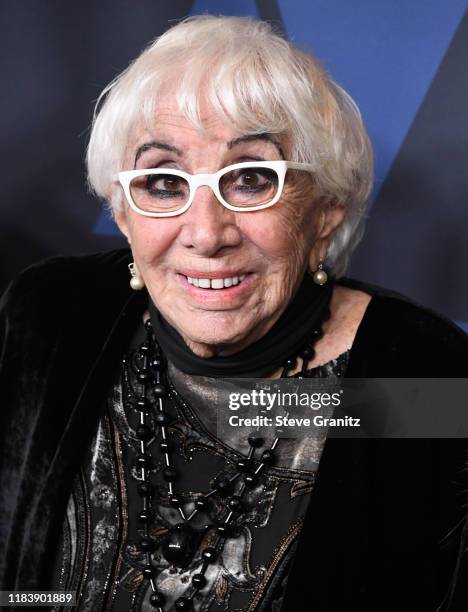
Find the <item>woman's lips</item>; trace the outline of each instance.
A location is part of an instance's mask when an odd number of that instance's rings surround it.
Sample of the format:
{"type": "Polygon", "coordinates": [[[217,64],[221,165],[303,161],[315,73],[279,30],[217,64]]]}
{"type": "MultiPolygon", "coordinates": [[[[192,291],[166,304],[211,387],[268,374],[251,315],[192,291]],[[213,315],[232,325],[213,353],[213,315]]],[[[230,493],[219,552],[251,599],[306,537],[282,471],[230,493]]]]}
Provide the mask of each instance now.
{"type": "Polygon", "coordinates": [[[240,274],[238,275],[228,276],[217,278],[205,278],[193,277],[187,276],[188,283],[197,287],[205,289],[210,289],[217,290],[231,287],[236,286],[246,278],[246,274],[240,274]]]}
{"type": "Polygon", "coordinates": [[[257,274],[253,273],[223,274],[204,273],[197,275],[191,272],[189,277],[189,273],[177,273],[177,277],[187,293],[194,301],[205,304],[222,304],[236,307],[240,305],[245,297],[253,288],[257,274]]]}

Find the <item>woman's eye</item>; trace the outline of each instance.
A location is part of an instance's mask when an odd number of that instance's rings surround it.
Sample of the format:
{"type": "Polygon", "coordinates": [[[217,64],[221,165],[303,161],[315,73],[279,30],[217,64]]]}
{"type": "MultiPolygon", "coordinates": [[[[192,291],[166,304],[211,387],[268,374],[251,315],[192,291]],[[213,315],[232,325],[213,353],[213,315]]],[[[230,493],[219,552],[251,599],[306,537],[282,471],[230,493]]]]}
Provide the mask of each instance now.
{"type": "Polygon", "coordinates": [[[157,176],[152,176],[150,175],[147,180],[147,187],[151,190],[172,191],[176,191],[180,190],[181,184],[181,179],[178,177],[169,175],[157,176]]]}
{"type": "Polygon", "coordinates": [[[259,181],[259,179],[258,174],[252,173],[245,173],[240,176],[242,184],[247,186],[254,187],[258,185],[259,181]]]}
{"type": "Polygon", "coordinates": [[[244,171],[240,173],[238,178],[236,182],[240,188],[253,189],[258,189],[268,185],[269,181],[268,176],[258,171],[244,171]]]}

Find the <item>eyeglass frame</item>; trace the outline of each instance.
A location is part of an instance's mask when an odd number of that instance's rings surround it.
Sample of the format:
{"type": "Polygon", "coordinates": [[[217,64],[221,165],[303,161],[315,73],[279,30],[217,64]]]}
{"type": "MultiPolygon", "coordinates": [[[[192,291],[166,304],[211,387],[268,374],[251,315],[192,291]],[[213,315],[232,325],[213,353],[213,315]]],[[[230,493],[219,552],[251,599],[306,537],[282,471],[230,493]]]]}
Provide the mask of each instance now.
{"type": "Polygon", "coordinates": [[[220,203],[226,208],[235,212],[247,212],[256,211],[268,208],[277,203],[281,196],[284,188],[285,178],[288,169],[304,170],[312,174],[317,170],[312,164],[282,160],[243,162],[227,166],[214,173],[207,173],[191,174],[171,168],[157,168],[123,171],[119,172],[115,177],[121,184],[130,207],[137,213],[147,217],[160,218],[177,216],[187,211],[193,203],[197,189],[202,186],[209,186],[220,203]],[[222,176],[234,170],[244,168],[269,168],[275,171],[278,177],[278,187],[277,192],[271,201],[257,206],[240,207],[230,204],[223,198],[219,189],[219,183],[222,176]],[[169,212],[150,212],[140,209],[135,203],[131,194],[130,183],[135,177],[152,175],[157,173],[178,176],[186,180],[189,186],[189,196],[187,201],[181,209],[169,212]]]}

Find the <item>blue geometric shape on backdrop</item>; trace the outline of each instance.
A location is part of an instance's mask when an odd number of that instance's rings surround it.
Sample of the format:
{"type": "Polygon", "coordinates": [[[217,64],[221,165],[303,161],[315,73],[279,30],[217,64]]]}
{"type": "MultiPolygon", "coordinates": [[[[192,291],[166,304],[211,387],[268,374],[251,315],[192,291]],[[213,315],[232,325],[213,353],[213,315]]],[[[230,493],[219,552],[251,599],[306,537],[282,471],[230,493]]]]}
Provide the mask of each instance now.
{"type": "MultiPolygon", "coordinates": [[[[353,2],[346,0],[279,0],[285,30],[293,42],[313,52],[323,63],[336,80],[353,96],[361,110],[375,148],[376,164],[376,193],[383,182],[414,118],[467,6],[466,0],[452,0],[448,3],[433,0],[417,3],[404,0],[360,0],[353,2]]],[[[256,2],[245,0],[195,0],[191,15],[203,13],[258,16],[256,2]]],[[[93,230],[96,234],[115,235],[119,232],[104,210],[93,230]]]]}
{"type": "Polygon", "coordinates": [[[117,227],[110,214],[106,209],[103,209],[94,227],[94,234],[99,235],[111,236],[114,235],[120,235],[120,231],[117,227]]]}
{"type": "Polygon", "coordinates": [[[415,116],[467,7],[467,0],[409,2],[405,0],[360,0],[352,2],[348,0],[279,0],[285,29],[288,33],[291,41],[314,53],[323,63],[334,79],[346,89],[355,100],[361,111],[375,149],[376,195],[385,178],[415,116]]]}

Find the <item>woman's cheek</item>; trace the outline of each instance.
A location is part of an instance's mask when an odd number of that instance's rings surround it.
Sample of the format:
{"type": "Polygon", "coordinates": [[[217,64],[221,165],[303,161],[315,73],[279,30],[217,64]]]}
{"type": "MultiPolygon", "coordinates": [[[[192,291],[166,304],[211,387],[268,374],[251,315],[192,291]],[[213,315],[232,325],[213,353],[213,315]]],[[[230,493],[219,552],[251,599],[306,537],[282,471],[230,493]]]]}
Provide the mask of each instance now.
{"type": "Polygon", "coordinates": [[[281,236],[277,236],[277,229],[275,224],[270,223],[268,218],[259,220],[257,223],[253,223],[249,233],[252,237],[254,242],[266,255],[271,257],[280,247],[281,236]]]}
{"type": "MultiPolygon", "coordinates": [[[[313,216],[310,211],[304,211],[304,202],[294,201],[289,200],[283,203],[282,209],[278,211],[277,216],[271,224],[269,231],[269,236],[275,236],[274,240],[282,254],[286,254],[300,259],[305,258],[313,244],[314,228],[313,216]]],[[[296,260],[296,265],[301,265],[296,260]]]]}
{"type": "Polygon", "coordinates": [[[147,219],[143,218],[141,222],[139,220],[134,223],[133,230],[132,248],[136,250],[146,262],[150,262],[160,258],[169,250],[174,241],[176,235],[175,228],[172,228],[168,225],[164,225],[156,219],[147,219]]]}
{"type": "Polygon", "coordinates": [[[263,252],[271,257],[282,257],[290,252],[292,246],[300,237],[298,233],[298,228],[296,223],[292,222],[291,217],[283,211],[273,208],[254,214],[260,216],[250,220],[251,227],[248,232],[252,237],[253,241],[263,252]]]}

